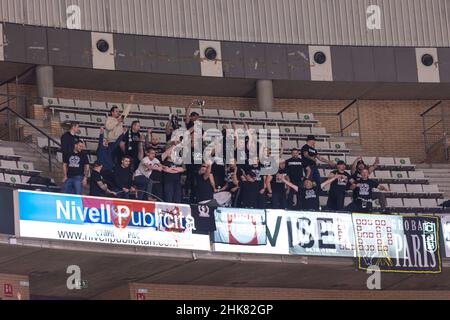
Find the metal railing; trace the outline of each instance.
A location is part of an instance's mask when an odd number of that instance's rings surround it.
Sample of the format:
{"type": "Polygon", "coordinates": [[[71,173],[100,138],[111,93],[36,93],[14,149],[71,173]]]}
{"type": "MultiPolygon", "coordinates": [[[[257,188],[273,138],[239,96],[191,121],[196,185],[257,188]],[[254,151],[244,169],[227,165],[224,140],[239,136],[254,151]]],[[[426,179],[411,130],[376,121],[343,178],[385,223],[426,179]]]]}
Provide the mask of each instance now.
{"type": "MultiPolygon", "coordinates": [[[[59,142],[54,139],[41,129],[35,125],[23,116],[18,113],[14,110],[7,106],[0,109],[0,114],[6,113],[6,121],[8,140],[15,141],[21,141],[20,135],[18,129],[18,123],[17,118],[24,122],[42,135],[47,138],[47,154],[48,158],[49,172],[52,172],[52,155],[51,150],[53,145],[61,146],[60,142],[59,142]],[[14,116],[17,119],[13,119],[14,116]]],[[[3,102],[0,106],[4,104],[3,102]]]]}
{"type": "Polygon", "coordinates": [[[450,124],[449,120],[450,118],[450,113],[447,112],[446,107],[442,103],[442,101],[438,101],[428,108],[422,113],[420,115],[422,119],[422,134],[424,142],[425,153],[427,157],[431,152],[434,152],[440,148],[442,148],[443,152],[443,156],[445,160],[449,160],[449,147],[447,139],[448,134],[447,131],[448,130],[447,125],[450,124]],[[440,110],[437,108],[440,107],[440,110]]]}
{"type": "Polygon", "coordinates": [[[337,118],[338,122],[338,127],[339,127],[338,131],[329,131],[330,134],[337,134],[342,137],[343,137],[346,129],[350,128],[353,124],[357,123],[359,144],[361,144],[361,137],[360,114],[360,110],[358,101],[359,100],[355,99],[349,103],[342,109],[338,112],[314,112],[314,115],[325,117],[333,117],[337,118]],[[350,123],[344,124],[344,113],[353,107],[357,108],[356,109],[356,117],[348,122],[350,123]]]}

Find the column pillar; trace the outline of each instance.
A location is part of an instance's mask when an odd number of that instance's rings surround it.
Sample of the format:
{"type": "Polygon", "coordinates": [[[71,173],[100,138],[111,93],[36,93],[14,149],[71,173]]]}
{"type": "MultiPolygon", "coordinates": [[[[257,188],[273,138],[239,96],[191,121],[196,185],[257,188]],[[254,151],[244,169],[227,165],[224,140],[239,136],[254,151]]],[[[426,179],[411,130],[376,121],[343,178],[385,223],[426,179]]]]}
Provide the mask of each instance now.
{"type": "Polygon", "coordinates": [[[258,110],[261,111],[273,111],[274,101],[273,87],[273,83],[272,80],[257,80],[256,84],[257,98],[258,110]]]}
{"type": "Polygon", "coordinates": [[[41,98],[46,97],[53,97],[54,95],[54,79],[53,66],[44,65],[40,65],[36,67],[36,80],[38,92],[38,96],[41,98]]]}

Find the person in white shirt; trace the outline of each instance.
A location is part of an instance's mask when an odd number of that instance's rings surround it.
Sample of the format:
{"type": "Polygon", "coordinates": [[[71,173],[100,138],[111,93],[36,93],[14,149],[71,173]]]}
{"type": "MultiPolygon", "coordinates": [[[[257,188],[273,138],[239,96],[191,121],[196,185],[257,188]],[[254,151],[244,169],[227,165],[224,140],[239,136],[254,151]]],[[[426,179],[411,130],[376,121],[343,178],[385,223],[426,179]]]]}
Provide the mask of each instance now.
{"type": "Polygon", "coordinates": [[[139,200],[160,200],[162,197],[161,174],[163,167],[160,162],[156,157],[156,151],[152,148],[147,148],[145,151],[145,157],[141,161],[134,175],[134,182],[138,189],[138,196],[137,194],[139,200]]]}
{"type": "MultiPolygon", "coordinates": [[[[105,124],[105,136],[108,141],[108,145],[112,148],[115,144],[116,141],[123,132],[123,124],[124,120],[128,115],[132,105],[127,105],[123,113],[122,114],[117,106],[113,106],[110,111],[110,115],[107,118],[105,124]]],[[[121,155],[120,149],[116,147],[112,152],[113,156],[114,163],[118,164],[118,159],[121,159],[122,153],[121,155]]]]}

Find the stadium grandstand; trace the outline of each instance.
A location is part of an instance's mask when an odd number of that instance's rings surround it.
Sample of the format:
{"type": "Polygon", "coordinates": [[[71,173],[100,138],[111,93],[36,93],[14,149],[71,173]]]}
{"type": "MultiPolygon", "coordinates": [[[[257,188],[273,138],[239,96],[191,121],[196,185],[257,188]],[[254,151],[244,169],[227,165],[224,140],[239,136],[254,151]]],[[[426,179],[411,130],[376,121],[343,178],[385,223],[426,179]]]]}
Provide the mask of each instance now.
{"type": "Polygon", "coordinates": [[[220,0],[62,1],[0,0],[0,277],[0,299],[103,299],[107,300],[210,299],[450,299],[450,138],[450,2],[446,0],[338,0],[234,1],[220,0]],[[380,277],[371,287],[368,269],[380,277]]]}

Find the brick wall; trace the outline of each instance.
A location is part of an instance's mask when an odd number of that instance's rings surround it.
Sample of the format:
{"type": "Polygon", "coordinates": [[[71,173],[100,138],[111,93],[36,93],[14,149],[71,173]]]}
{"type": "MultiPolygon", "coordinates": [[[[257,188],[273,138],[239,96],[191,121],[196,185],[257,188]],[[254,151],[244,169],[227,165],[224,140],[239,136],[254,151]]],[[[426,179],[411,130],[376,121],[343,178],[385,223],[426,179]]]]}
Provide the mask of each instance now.
{"type": "Polygon", "coordinates": [[[277,288],[254,288],[206,286],[175,285],[155,284],[142,284],[134,283],[130,285],[130,299],[137,300],[137,293],[140,288],[148,291],[144,294],[146,300],[164,300],[189,299],[194,300],[229,299],[244,300],[242,299],[275,300],[287,300],[291,299],[295,300],[310,299],[338,299],[342,300],[359,299],[406,299],[431,300],[450,299],[450,293],[446,291],[397,291],[375,290],[365,290],[361,291],[351,290],[323,290],[301,289],[277,288]]]}
{"type": "MultiPolygon", "coordinates": [[[[389,156],[410,157],[414,163],[424,162],[425,158],[425,147],[422,132],[422,119],[419,115],[436,102],[430,100],[412,101],[383,101],[367,100],[357,102],[342,115],[343,125],[344,127],[357,117],[359,107],[361,127],[361,138],[364,155],[373,156],[389,156]]],[[[112,92],[64,88],[55,88],[56,97],[104,101],[177,106],[185,106],[197,96],[162,95],[156,94],[112,92]]],[[[275,99],[274,111],[293,111],[307,113],[314,113],[322,126],[326,127],[327,131],[331,133],[340,131],[338,117],[326,115],[322,113],[336,113],[343,109],[351,100],[317,100],[295,99],[275,99]]],[[[207,102],[207,107],[225,109],[256,110],[256,98],[226,97],[204,97],[207,102]]],[[[20,90],[22,94],[36,95],[36,88],[32,86],[21,86],[20,90]]],[[[355,123],[344,131],[346,135],[359,132],[358,127],[355,123]]],[[[442,128],[438,126],[430,132],[436,131],[436,137],[441,135],[442,128]]],[[[450,101],[444,101],[442,105],[450,108],[450,101]]],[[[435,119],[427,120],[427,125],[431,125],[435,119]]]]}

